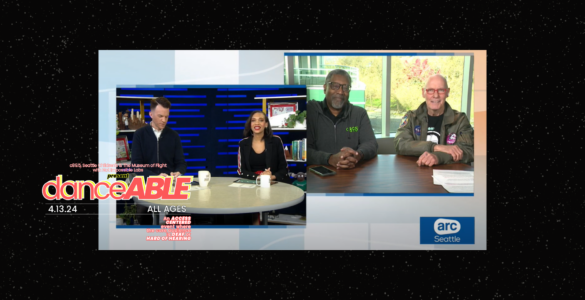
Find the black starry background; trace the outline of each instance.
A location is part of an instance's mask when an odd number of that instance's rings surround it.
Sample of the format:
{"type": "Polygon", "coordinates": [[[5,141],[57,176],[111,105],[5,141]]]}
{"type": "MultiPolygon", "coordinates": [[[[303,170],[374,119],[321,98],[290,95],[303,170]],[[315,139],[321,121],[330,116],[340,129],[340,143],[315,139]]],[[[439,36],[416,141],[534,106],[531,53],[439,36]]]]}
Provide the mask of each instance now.
{"type": "Polygon", "coordinates": [[[2,252],[4,260],[2,291],[5,299],[65,295],[75,298],[172,297],[231,297],[238,295],[276,299],[393,297],[421,299],[448,298],[515,298],[519,297],[574,298],[583,296],[583,241],[583,189],[577,173],[583,165],[583,116],[579,90],[583,85],[583,43],[585,31],[581,3],[490,1],[476,4],[448,1],[417,5],[393,2],[379,7],[365,2],[321,2],[317,4],[295,1],[283,5],[243,3],[224,5],[211,0],[195,3],[184,1],[133,4],[100,2],[28,3],[8,1],[2,3],[2,113],[10,120],[2,138],[4,179],[2,252]],[[96,201],[83,200],[77,216],[46,216],[47,203],[39,191],[44,183],[61,173],[66,179],[99,180],[90,170],[68,167],[72,163],[98,163],[98,50],[102,49],[488,49],[488,250],[439,252],[417,251],[262,251],[98,251],[98,226],[96,201]]]}

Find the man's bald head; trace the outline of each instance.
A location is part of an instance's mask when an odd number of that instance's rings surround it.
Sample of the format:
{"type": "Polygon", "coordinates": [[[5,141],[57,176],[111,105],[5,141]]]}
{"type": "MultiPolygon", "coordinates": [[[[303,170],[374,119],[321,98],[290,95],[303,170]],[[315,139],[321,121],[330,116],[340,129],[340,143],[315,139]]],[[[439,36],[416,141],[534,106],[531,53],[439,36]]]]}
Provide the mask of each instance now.
{"type": "Polygon", "coordinates": [[[446,78],[444,77],[440,74],[436,74],[431,76],[430,76],[427,81],[427,83],[425,87],[428,87],[431,80],[442,80],[444,84],[444,88],[448,88],[448,84],[446,78]]]}

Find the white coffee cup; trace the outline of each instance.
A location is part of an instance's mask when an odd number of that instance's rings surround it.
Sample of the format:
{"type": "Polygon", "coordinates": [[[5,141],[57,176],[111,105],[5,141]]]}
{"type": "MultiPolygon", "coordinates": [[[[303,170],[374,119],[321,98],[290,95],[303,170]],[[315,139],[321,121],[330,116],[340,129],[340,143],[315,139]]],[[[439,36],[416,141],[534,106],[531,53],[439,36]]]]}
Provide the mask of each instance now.
{"type": "Polygon", "coordinates": [[[270,175],[261,175],[256,178],[256,185],[261,187],[264,188],[270,188],[270,175]],[[258,184],[258,180],[260,179],[260,184],[258,184]]]}
{"type": "Polygon", "coordinates": [[[200,187],[205,188],[206,188],[209,183],[211,178],[210,173],[209,171],[202,170],[198,172],[198,179],[200,187]]]}

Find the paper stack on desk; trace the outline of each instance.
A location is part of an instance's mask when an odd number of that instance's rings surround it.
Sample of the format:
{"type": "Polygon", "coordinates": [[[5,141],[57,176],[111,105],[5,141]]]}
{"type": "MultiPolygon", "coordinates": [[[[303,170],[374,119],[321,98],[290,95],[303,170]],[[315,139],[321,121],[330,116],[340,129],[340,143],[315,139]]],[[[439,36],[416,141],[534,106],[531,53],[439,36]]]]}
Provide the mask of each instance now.
{"type": "Polygon", "coordinates": [[[448,192],[453,193],[473,193],[474,183],[474,171],[463,171],[443,170],[439,170],[433,169],[433,183],[436,185],[442,185],[448,192]]]}

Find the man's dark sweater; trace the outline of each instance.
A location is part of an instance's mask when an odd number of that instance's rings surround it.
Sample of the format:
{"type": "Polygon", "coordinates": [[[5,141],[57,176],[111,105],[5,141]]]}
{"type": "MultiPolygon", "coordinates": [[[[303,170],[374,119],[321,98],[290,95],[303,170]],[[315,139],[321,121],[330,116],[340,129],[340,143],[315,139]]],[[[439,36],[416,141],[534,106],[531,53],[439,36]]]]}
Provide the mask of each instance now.
{"type": "Polygon", "coordinates": [[[164,128],[158,140],[151,126],[145,126],[135,131],[132,145],[131,158],[132,164],[157,164],[162,165],[166,164],[166,166],[143,167],[143,172],[134,172],[139,176],[155,176],[165,172],[169,176],[173,172],[179,172],[182,174],[186,174],[186,163],[184,157],[182,145],[179,136],[177,132],[167,127],[164,128]]]}

